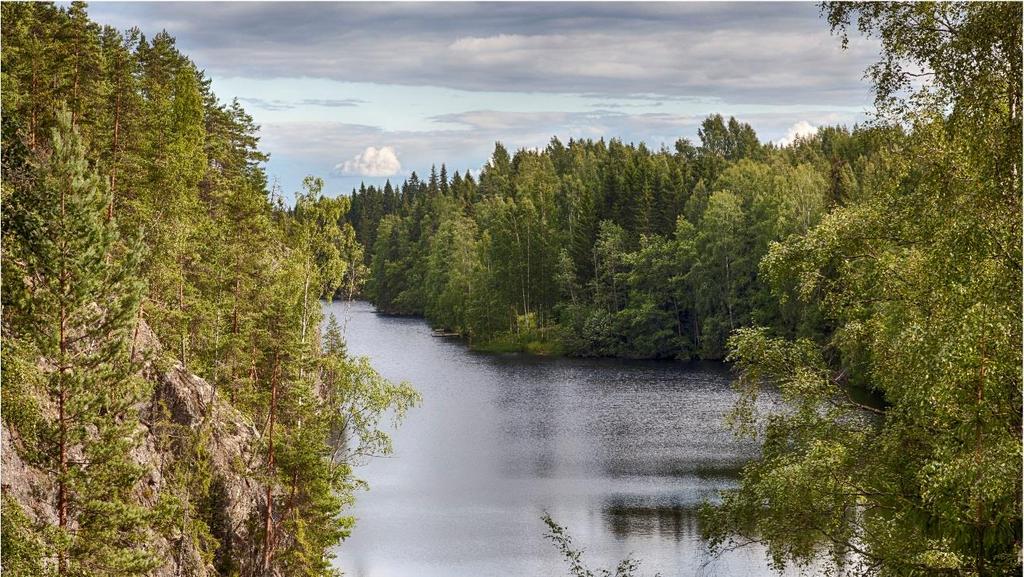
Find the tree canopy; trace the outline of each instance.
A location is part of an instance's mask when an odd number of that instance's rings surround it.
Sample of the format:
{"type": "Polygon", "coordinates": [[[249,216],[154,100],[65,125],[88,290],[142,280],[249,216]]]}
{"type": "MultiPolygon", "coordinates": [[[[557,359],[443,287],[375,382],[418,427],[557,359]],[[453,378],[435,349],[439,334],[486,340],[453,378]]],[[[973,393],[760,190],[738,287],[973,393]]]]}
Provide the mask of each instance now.
{"type": "Polygon", "coordinates": [[[363,280],[363,257],[348,216],[348,199],[324,197],[319,180],[311,177],[293,209],[274,203],[268,188],[255,123],[238,103],[219,103],[207,79],[164,32],[149,38],[136,29],[121,32],[90,21],[83,2],[61,7],[48,3],[5,3],[2,8],[3,232],[3,424],[22,460],[53,484],[52,518],[28,515],[4,488],[2,539],[5,574],[33,576],[146,575],[170,560],[184,573],[333,575],[332,550],[355,523],[345,512],[360,484],[352,468],[360,458],[391,451],[383,416],[400,416],[419,399],[409,385],[388,383],[363,360],[348,357],[336,327],[321,340],[319,299],[352,294],[363,280]],[[159,378],[151,373],[175,365],[209,381],[218,397],[258,426],[261,459],[234,465],[262,489],[256,544],[234,544],[220,521],[208,439],[221,426],[209,415],[197,428],[176,427],[155,400],[159,378]],[[134,345],[142,324],[149,325],[164,348],[157,359],[144,358],[134,345]],[[168,463],[138,461],[142,444],[170,447],[168,463]],[[157,494],[141,480],[156,467],[164,483],[157,494]],[[157,542],[193,543],[194,557],[180,547],[158,551],[157,542]]]}
{"type": "Polygon", "coordinates": [[[844,35],[855,20],[858,30],[881,37],[883,59],[869,71],[877,91],[880,123],[899,125],[907,131],[882,158],[886,174],[859,201],[835,209],[807,233],[773,245],[759,267],[780,300],[817,304],[831,329],[822,340],[792,339],[764,327],[739,330],[730,340],[730,358],[736,362],[746,401],[738,408],[738,422],[750,431],[760,430],[764,457],[746,468],[740,489],[726,493],[723,505],[706,510],[705,531],[716,546],[750,540],[766,542],[775,565],[811,563],[824,557],[833,570],[874,575],[1012,575],[1021,571],[1021,360],[1020,4],[913,4],[835,3],[824,6],[832,28],[844,35]],[[793,407],[784,415],[753,415],[749,403],[763,386],[777,386],[793,407]],[[867,411],[850,392],[860,387],[873,391],[883,402],[867,411]]]}

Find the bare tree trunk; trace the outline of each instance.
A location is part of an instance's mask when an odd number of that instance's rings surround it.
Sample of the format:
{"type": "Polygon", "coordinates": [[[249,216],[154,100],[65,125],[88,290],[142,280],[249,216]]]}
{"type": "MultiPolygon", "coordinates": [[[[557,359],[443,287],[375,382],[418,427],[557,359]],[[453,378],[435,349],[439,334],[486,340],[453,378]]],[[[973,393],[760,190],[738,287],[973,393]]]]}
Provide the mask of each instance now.
{"type": "MultiPolygon", "coordinates": [[[[67,328],[68,312],[66,308],[66,304],[62,301],[60,305],[59,316],[59,363],[57,368],[58,388],[58,412],[59,444],[57,492],[58,525],[62,532],[67,531],[69,525],[68,512],[67,478],[68,464],[68,424],[66,411],[67,397],[66,381],[65,377],[68,347],[67,328]]],[[[58,557],[58,576],[63,577],[67,574],[67,559],[65,550],[61,548],[58,557]]],[[[61,260],[60,282],[62,295],[66,293],[67,273],[62,255],[61,260]]],[[[61,221],[66,219],[66,191],[62,189],[61,200],[61,221]]],[[[66,248],[62,240],[62,250],[66,248]]]]}
{"type": "MultiPolygon", "coordinates": [[[[59,427],[59,457],[57,491],[58,525],[62,532],[68,530],[68,502],[67,489],[68,449],[66,408],[67,396],[63,375],[59,379],[58,411],[59,427]]],[[[58,575],[62,577],[67,574],[67,561],[65,549],[61,548],[58,558],[58,575]]],[[[65,346],[64,324],[62,319],[61,334],[61,349],[65,346]]],[[[59,370],[63,374],[64,368],[60,366],[59,370]]]]}
{"type": "Polygon", "coordinates": [[[111,157],[110,198],[107,210],[107,220],[109,221],[113,218],[115,197],[117,170],[121,107],[121,87],[119,82],[117,89],[117,95],[115,101],[114,120],[112,144],[111,157]]]}
{"type": "Polygon", "coordinates": [[[180,347],[180,360],[183,366],[187,368],[187,359],[186,355],[187,347],[187,319],[185,318],[184,293],[184,281],[183,277],[184,265],[179,262],[180,271],[179,275],[178,292],[178,298],[179,312],[182,316],[181,322],[180,347]]]}
{"type": "Polygon", "coordinates": [[[276,416],[279,370],[280,366],[279,357],[275,352],[274,368],[271,375],[271,401],[269,413],[267,473],[268,477],[265,495],[266,500],[265,519],[265,530],[263,554],[263,571],[267,573],[270,569],[273,551],[274,532],[273,515],[273,481],[272,476],[275,468],[274,431],[276,416]]]}

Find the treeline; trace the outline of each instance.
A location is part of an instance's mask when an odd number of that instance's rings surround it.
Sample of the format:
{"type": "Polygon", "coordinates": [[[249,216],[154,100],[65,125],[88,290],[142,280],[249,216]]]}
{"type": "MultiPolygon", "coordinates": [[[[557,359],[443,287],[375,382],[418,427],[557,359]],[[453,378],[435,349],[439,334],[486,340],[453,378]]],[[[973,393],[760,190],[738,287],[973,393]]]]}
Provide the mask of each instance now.
{"type": "MultiPolygon", "coordinates": [[[[339,219],[349,210],[348,199],[324,199],[314,178],[292,210],[268,192],[254,123],[238,103],[222,104],[209,89],[209,81],[164,32],[148,38],[136,29],[122,32],[90,21],[84,4],[8,3],[2,5],[3,159],[3,421],[21,458],[51,481],[54,517],[29,518],[3,493],[3,569],[13,575],[142,575],[171,563],[188,574],[298,575],[331,574],[330,551],[349,530],[353,519],[342,515],[355,487],[350,457],[389,450],[386,436],[377,429],[378,419],[391,409],[401,414],[417,397],[408,386],[387,384],[365,363],[349,358],[336,328],[321,341],[319,300],[353,283],[362,259],[352,228],[339,219]],[[141,442],[138,407],[153,396],[153,381],[138,378],[143,360],[161,367],[175,362],[212,383],[217,394],[259,426],[261,459],[236,465],[265,491],[250,559],[222,541],[206,441],[217,423],[166,435],[160,442],[174,447],[178,465],[137,463],[131,457],[141,442]],[[167,359],[139,359],[133,344],[142,322],[149,325],[169,353],[167,359]],[[138,500],[146,467],[158,467],[168,485],[145,510],[138,500]],[[156,538],[196,544],[200,559],[177,558],[183,549],[156,551],[156,538]]],[[[145,423],[150,432],[175,430],[158,422],[145,423]]]]}
{"type": "Polygon", "coordinates": [[[787,149],[761,144],[751,126],[715,115],[704,120],[699,130],[699,146],[681,138],[671,150],[600,140],[552,140],[544,150],[520,150],[512,156],[500,143],[476,180],[470,173],[448,176],[446,165],[423,181],[414,173],[399,186],[365,187],[353,191],[350,218],[371,270],[365,293],[385,313],[424,315],[435,325],[465,334],[475,347],[562,350],[570,354],[651,358],[723,358],[729,333],[752,323],[770,326],[786,335],[818,335],[828,327],[812,307],[791,307],[772,297],[757,268],[772,243],[806,233],[831,209],[856,201],[885,177],[879,158],[882,138],[899,138],[899,130],[827,128],[787,149]]]}

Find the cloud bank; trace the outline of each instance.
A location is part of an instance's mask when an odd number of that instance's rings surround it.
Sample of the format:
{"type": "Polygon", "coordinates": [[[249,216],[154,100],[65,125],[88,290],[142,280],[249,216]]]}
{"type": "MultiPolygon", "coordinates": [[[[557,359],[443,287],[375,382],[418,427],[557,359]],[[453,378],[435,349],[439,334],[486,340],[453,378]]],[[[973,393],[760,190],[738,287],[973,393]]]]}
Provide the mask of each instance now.
{"type": "Polygon", "coordinates": [[[581,93],[608,96],[638,94],[715,97],[729,103],[814,103],[861,104],[868,93],[861,74],[877,52],[877,42],[854,37],[845,51],[811,3],[411,3],[241,2],[201,3],[163,2],[159,3],[95,4],[90,9],[100,20],[122,27],[141,24],[150,35],[164,27],[177,37],[180,45],[213,75],[270,78],[324,78],[341,81],[445,87],[478,91],[581,93]]]}

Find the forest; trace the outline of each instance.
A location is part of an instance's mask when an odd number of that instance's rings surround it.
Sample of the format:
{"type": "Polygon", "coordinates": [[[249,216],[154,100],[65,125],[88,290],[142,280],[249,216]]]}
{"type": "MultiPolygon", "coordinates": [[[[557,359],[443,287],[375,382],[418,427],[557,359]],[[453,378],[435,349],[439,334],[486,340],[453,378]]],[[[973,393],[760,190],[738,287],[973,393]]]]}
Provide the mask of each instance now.
{"type": "Polygon", "coordinates": [[[821,12],[841,43],[856,33],[878,39],[882,56],[867,72],[878,114],[863,126],[829,126],[786,147],[762,142],[749,124],[715,114],[701,122],[697,138],[655,150],[616,139],[550,141],[546,148],[510,151],[498,142],[482,170],[438,170],[332,197],[319,177],[309,176],[292,204],[268,184],[256,124],[237,101],[220,103],[203,72],[176,48],[173,36],[102,27],[89,19],[84,3],[4,3],[2,9],[3,446],[43,479],[39,508],[17,501],[3,485],[2,567],[12,575],[145,575],[174,570],[197,575],[331,575],[332,548],[351,531],[354,520],[345,513],[361,483],[352,468],[364,457],[391,451],[384,424],[417,404],[418,395],[408,383],[390,383],[348,352],[336,322],[322,330],[321,299],[366,297],[384,314],[421,316],[481,351],[655,359],[722,359],[732,364],[740,399],[728,424],[760,445],[762,457],[745,467],[739,485],[701,511],[701,531],[713,550],[763,543],[773,565],[861,575],[1010,575],[1021,573],[1022,240],[1021,229],[1021,5],[1016,3],[824,3],[821,12]],[[195,426],[181,427],[158,401],[160,375],[178,369],[209,383],[218,404],[258,431],[248,458],[231,459],[230,470],[255,487],[246,541],[225,528],[216,442],[222,428],[211,408],[195,426]],[[755,401],[766,386],[780,391],[788,410],[760,415],[755,401]],[[167,460],[139,461],[139,450],[166,446],[167,460]],[[161,347],[140,351],[141,334],[151,332],[161,347]]]}
{"type": "Polygon", "coordinates": [[[2,551],[4,573],[14,576],[207,575],[333,575],[332,548],[350,532],[354,519],[344,513],[361,484],[352,470],[362,457],[390,452],[384,414],[400,415],[419,399],[409,384],[389,384],[363,360],[349,357],[337,323],[321,332],[320,296],[334,292],[362,257],[350,225],[338,226],[349,200],[322,198],[291,210],[268,187],[255,124],[237,102],[220,103],[210,90],[208,80],[164,32],[149,39],[136,29],[121,32],[92,23],[82,2],[63,8],[47,3],[3,3],[3,132],[3,369],[4,479],[2,551]],[[162,374],[172,366],[207,380],[214,396],[191,427],[176,422],[160,395],[162,374]],[[44,478],[30,503],[13,499],[12,453],[44,478]],[[214,447],[247,425],[255,427],[252,446],[219,462],[214,447]],[[250,498],[251,514],[230,528],[232,489],[250,498]],[[151,330],[163,348],[144,356],[138,335],[151,330]],[[138,459],[149,450],[166,458],[138,459]]]}
{"type": "Polygon", "coordinates": [[[499,142],[477,181],[470,173],[449,175],[444,164],[423,181],[414,173],[399,186],[363,187],[353,191],[350,218],[370,272],[364,292],[384,313],[422,315],[438,327],[463,334],[475,348],[638,358],[723,359],[730,332],[753,323],[771,328],[788,337],[821,335],[829,327],[814,306],[788,306],[773,297],[758,267],[772,243],[810,231],[830,210],[856,202],[886,176],[883,143],[905,137],[899,129],[826,127],[816,136],[785,148],[761,144],[751,126],[716,115],[702,121],[699,146],[681,138],[671,150],[600,140],[553,140],[544,150],[519,150],[512,156],[499,142]]]}

